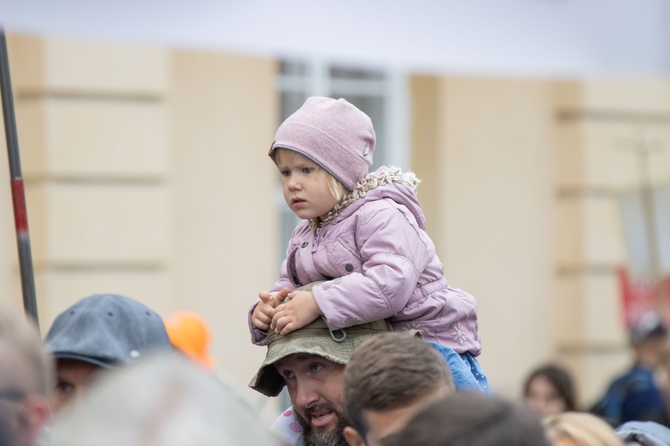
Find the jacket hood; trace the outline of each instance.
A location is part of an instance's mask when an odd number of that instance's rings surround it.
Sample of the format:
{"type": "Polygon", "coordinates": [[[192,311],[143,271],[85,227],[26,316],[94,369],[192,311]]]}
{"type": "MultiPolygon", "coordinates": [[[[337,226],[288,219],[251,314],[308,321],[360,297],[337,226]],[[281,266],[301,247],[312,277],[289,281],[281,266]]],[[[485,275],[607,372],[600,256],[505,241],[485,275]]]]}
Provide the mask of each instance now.
{"type": "Polygon", "coordinates": [[[366,202],[384,199],[389,199],[406,207],[414,216],[420,228],[425,229],[426,221],[417,198],[416,190],[421,180],[411,171],[403,172],[400,168],[382,166],[374,172],[368,173],[354,188],[350,193],[345,196],[323,220],[312,219],[309,224],[313,227],[325,226],[341,215],[348,215],[356,210],[366,202]]]}

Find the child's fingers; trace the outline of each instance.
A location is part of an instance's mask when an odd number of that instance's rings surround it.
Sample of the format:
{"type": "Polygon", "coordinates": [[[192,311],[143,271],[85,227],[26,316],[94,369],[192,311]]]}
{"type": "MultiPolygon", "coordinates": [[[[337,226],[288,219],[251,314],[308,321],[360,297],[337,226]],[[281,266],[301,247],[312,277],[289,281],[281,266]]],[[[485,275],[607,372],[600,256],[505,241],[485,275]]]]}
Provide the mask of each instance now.
{"type": "Polygon", "coordinates": [[[281,290],[274,296],[277,303],[277,304],[281,304],[286,298],[288,296],[291,294],[290,290],[286,287],[281,290]]]}
{"type": "Polygon", "coordinates": [[[277,306],[277,299],[271,294],[267,292],[263,291],[257,294],[259,295],[258,296],[264,304],[270,305],[273,308],[277,306]]]}
{"type": "Polygon", "coordinates": [[[286,304],[282,304],[274,309],[274,314],[271,321],[270,325],[272,329],[279,333],[282,328],[286,325],[290,319],[290,314],[286,312],[288,309],[286,304]]]}
{"type": "Polygon", "coordinates": [[[276,305],[273,305],[275,300],[273,296],[270,293],[261,291],[263,292],[259,292],[259,297],[262,302],[272,306],[274,307],[276,305]]]}
{"type": "Polygon", "coordinates": [[[255,327],[262,330],[266,331],[269,329],[272,318],[261,312],[258,312],[252,316],[252,322],[255,327]]]}
{"type": "Polygon", "coordinates": [[[290,322],[288,323],[278,332],[282,335],[286,335],[298,328],[294,322],[290,322]]]}

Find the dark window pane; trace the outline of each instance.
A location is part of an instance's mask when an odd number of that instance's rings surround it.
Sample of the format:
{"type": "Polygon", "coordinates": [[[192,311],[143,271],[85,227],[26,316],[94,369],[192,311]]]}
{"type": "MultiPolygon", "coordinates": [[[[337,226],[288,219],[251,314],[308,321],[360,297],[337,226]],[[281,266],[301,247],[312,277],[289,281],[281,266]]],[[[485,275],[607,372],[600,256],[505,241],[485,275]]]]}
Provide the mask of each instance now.
{"type": "Polygon", "coordinates": [[[341,67],[337,67],[335,66],[330,68],[330,74],[332,78],[340,79],[375,80],[382,80],[384,76],[382,72],[371,71],[356,69],[352,69],[341,67]]]}
{"type": "Polygon", "coordinates": [[[300,108],[307,98],[307,95],[304,93],[292,92],[281,92],[280,109],[280,121],[282,122],[290,115],[300,108]]]}
{"type": "Polygon", "coordinates": [[[284,75],[299,76],[305,76],[307,72],[306,65],[304,62],[288,61],[284,60],[280,62],[280,74],[284,75]]]}

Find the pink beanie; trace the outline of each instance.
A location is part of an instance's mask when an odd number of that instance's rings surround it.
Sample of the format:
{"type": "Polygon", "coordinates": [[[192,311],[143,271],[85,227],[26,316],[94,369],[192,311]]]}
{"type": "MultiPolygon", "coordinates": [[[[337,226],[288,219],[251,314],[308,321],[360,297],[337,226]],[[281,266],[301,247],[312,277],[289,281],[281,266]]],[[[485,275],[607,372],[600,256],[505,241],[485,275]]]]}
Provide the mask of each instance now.
{"type": "Polygon", "coordinates": [[[309,97],[303,106],[285,120],[277,130],[269,155],[274,158],[274,149],[279,148],[293,150],[306,156],[321,166],[338,180],[350,191],[364,178],[372,164],[373,153],[375,146],[375,134],[371,120],[367,115],[344,99],[335,99],[324,97],[309,97]]]}

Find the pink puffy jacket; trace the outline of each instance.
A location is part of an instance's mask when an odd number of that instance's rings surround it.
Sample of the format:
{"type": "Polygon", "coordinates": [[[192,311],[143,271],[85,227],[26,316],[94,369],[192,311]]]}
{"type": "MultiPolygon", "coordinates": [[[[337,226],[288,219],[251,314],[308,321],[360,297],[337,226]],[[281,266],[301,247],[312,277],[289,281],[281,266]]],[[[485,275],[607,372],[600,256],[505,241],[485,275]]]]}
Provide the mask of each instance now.
{"type": "MultiPolygon", "coordinates": [[[[270,292],[274,293],[285,287],[293,289],[315,281],[326,281],[313,287],[312,292],[328,326],[333,330],[380,319],[387,319],[392,330],[419,329],[425,340],[440,343],[460,353],[468,352],[476,356],[482,352],[478,328],[476,301],[471,295],[448,284],[443,274],[444,268],[436,254],[434,245],[425,231],[425,219],[416,196],[416,188],[419,181],[412,172],[402,173],[399,168],[382,168],[366,176],[329,220],[315,227],[314,222],[303,221],[294,229],[281,270],[281,276],[270,292]]],[[[266,333],[254,327],[250,321],[255,303],[248,314],[253,343],[261,345],[266,343],[266,333]]]]}

